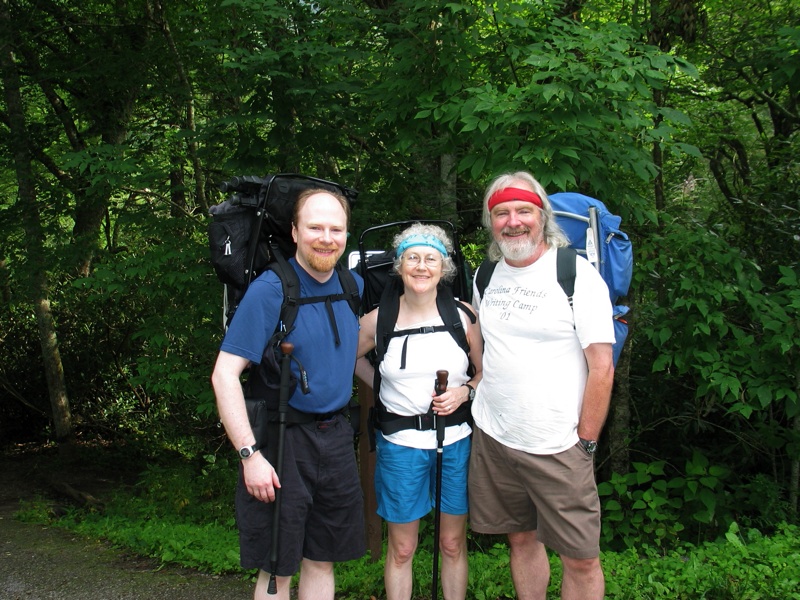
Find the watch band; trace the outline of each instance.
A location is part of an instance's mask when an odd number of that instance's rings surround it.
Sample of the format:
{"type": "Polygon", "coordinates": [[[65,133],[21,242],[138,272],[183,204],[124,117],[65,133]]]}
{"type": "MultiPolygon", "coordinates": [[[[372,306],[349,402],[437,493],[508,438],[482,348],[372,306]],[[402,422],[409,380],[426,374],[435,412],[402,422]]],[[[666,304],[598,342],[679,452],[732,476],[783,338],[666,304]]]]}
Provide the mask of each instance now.
{"type": "Polygon", "coordinates": [[[246,446],[239,449],[238,452],[239,455],[242,460],[246,459],[250,457],[257,452],[259,448],[255,444],[250,446],[246,446]]]}
{"type": "Polygon", "coordinates": [[[587,440],[579,437],[579,442],[583,447],[586,452],[593,455],[596,451],[598,446],[597,441],[593,440],[587,440]]]}
{"type": "Polygon", "coordinates": [[[471,385],[468,383],[462,384],[467,387],[469,391],[468,397],[468,401],[473,401],[475,396],[475,388],[471,385]]]}

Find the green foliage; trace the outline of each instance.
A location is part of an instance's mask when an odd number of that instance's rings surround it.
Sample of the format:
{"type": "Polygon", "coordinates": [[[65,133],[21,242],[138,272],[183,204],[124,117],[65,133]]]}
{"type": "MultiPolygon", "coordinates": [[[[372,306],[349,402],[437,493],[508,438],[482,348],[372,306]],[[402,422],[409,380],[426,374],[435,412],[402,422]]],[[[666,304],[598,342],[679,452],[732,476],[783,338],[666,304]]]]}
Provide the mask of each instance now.
{"type": "Polygon", "coordinates": [[[497,598],[514,597],[514,591],[509,572],[509,554],[508,547],[503,543],[497,543],[489,548],[479,552],[470,552],[469,559],[468,589],[473,591],[473,595],[476,600],[491,600],[497,598]]]}
{"type": "Polygon", "coordinates": [[[742,506],[732,506],[726,499],[729,470],[723,467],[710,464],[705,456],[695,451],[679,475],[668,476],[666,461],[658,461],[646,464],[636,462],[632,464],[633,471],[624,475],[613,473],[610,480],[597,485],[602,502],[604,525],[602,539],[607,548],[619,548],[622,544],[630,548],[645,543],[668,549],[675,547],[683,540],[704,537],[697,532],[721,533],[733,521],[735,513],[742,506]]]}
{"type": "Polygon", "coordinates": [[[54,522],[54,516],[50,510],[47,501],[45,497],[41,495],[37,495],[31,500],[21,500],[18,510],[14,512],[14,518],[26,523],[47,524],[54,522]]]}
{"type": "MultiPolygon", "coordinates": [[[[211,523],[202,525],[182,523],[160,518],[150,518],[145,521],[132,521],[123,515],[110,514],[100,521],[85,521],[71,525],[70,529],[88,536],[106,539],[116,546],[168,563],[176,563],[211,573],[230,573],[239,572],[238,538],[235,530],[228,526],[211,523]]],[[[67,517],[63,525],[69,526],[67,517]]]]}
{"type": "MultiPolygon", "coordinates": [[[[546,187],[558,190],[574,189],[589,181],[595,193],[610,195],[620,184],[613,181],[618,171],[634,173],[641,181],[650,181],[656,174],[647,152],[652,139],[669,139],[673,131],[665,124],[658,130],[652,130],[652,89],[661,85],[679,67],[673,60],[639,44],[636,31],[608,22],[596,28],[556,18],[546,26],[514,20],[499,23],[497,35],[515,46],[515,55],[510,57],[512,75],[501,84],[487,82],[467,88],[461,95],[450,99],[441,110],[445,122],[470,136],[470,149],[460,161],[459,170],[478,180],[484,172],[494,173],[524,166],[535,172],[546,187]]],[[[418,113],[417,118],[429,118],[430,110],[418,113]]],[[[683,118],[678,112],[664,115],[679,120],[683,118]]]]}
{"type": "Polygon", "coordinates": [[[666,553],[646,546],[618,554],[604,553],[602,557],[606,574],[606,595],[610,598],[645,600],[668,598],[683,600],[702,598],[721,600],[771,598],[800,599],[800,573],[798,569],[800,554],[800,532],[797,527],[783,524],[775,535],[769,538],[762,536],[756,529],[742,533],[734,522],[726,534],[725,541],[718,543],[705,543],[699,546],[685,545],[666,553]]]}
{"type": "MultiPolygon", "coordinates": [[[[126,250],[105,261],[97,263],[91,276],[75,281],[75,288],[81,290],[84,301],[82,312],[93,315],[94,326],[108,333],[108,352],[119,356],[119,371],[109,377],[122,378],[129,391],[106,400],[103,411],[108,419],[115,419],[118,425],[150,438],[157,443],[170,443],[160,436],[176,427],[185,432],[189,423],[201,428],[198,410],[208,417],[214,409],[207,378],[221,328],[221,308],[221,288],[210,269],[202,229],[185,231],[182,221],[155,218],[148,214],[146,204],[136,211],[123,213],[120,218],[121,232],[119,243],[126,245],[126,250]],[[141,239],[148,239],[146,251],[139,248],[141,239]],[[125,365],[125,354],[133,360],[125,365]]],[[[180,435],[172,443],[179,443],[180,435]]]]}
{"type": "Polygon", "coordinates": [[[798,276],[792,267],[781,266],[782,277],[767,295],[759,266],[735,248],[725,239],[677,223],[667,227],[658,245],[670,250],[642,260],[642,267],[658,278],[667,302],[647,313],[654,326],[647,329],[650,340],[662,352],[653,365],[654,371],[664,373],[667,378],[695,371],[699,381],[696,396],[704,414],[722,408],[746,418],[770,405],[783,407],[789,416],[797,415],[796,354],[792,350],[800,341],[800,330],[794,314],[800,303],[800,292],[792,284],[798,276]],[[755,355],[752,350],[754,346],[760,350],[755,355]],[[776,362],[784,367],[775,370],[776,362]]]}

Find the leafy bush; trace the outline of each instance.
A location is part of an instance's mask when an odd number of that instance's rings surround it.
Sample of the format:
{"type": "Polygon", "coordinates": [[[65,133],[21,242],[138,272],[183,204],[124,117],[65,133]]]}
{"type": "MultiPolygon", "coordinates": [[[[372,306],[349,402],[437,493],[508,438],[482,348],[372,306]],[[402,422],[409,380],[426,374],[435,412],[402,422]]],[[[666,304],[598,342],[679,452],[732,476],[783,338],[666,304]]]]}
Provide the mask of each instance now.
{"type": "Polygon", "coordinates": [[[743,534],[734,522],[727,533],[723,542],[715,543],[708,542],[696,547],[688,543],[665,554],[658,549],[647,546],[617,554],[605,553],[603,557],[607,583],[606,595],[610,598],[645,600],[665,598],[686,600],[700,598],[722,600],[767,598],[800,599],[800,528],[783,524],[774,536],[767,538],[756,530],[749,530],[743,534]]]}

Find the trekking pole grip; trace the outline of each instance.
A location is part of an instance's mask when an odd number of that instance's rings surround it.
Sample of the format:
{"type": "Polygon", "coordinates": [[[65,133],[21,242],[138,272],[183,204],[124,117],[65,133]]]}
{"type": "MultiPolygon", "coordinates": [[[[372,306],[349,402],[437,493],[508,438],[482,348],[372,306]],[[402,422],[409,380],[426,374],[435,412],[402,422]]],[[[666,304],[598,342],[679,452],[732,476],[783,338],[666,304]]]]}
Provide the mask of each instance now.
{"type": "Polygon", "coordinates": [[[284,341],[280,343],[280,349],[282,353],[282,358],[280,370],[279,406],[279,413],[283,413],[284,417],[288,408],[289,394],[289,385],[291,370],[291,356],[295,346],[290,342],[284,341]]]}
{"type": "MultiPolygon", "coordinates": [[[[437,396],[446,392],[448,383],[449,372],[446,370],[438,370],[436,373],[435,392],[437,396]]],[[[444,416],[437,415],[436,420],[436,427],[438,447],[437,451],[441,452],[442,445],[445,435],[446,420],[444,416]]]]}
{"type": "Polygon", "coordinates": [[[449,372],[446,370],[438,370],[436,373],[435,391],[437,395],[440,395],[446,391],[448,382],[449,372]]]}

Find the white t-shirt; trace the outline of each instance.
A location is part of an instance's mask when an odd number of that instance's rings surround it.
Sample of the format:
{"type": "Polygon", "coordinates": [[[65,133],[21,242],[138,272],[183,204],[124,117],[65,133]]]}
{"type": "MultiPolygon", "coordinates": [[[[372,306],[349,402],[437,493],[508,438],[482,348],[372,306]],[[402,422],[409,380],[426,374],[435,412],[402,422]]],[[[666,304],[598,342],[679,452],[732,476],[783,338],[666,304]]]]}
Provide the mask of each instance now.
{"type": "Polygon", "coordinates": [[[577,428],[588,372],[583,349],[594,343],[614,343],[614,334],[611,305],[606,284],[593,266],[582,257],[578,257],[572,310],[556,276],[556,249],[551,249],[531,265],[520,268],[512,267],[502,260],[498,263],[482,298],[475,294],[474,303],[479,315],[484,342],[483,378],[478,388],[473,408],[475,423],[486,433],[506,446],[534,454],[554,454],[566,450],[578,441],[577,428]]]}
{"type": "MultiPolygon", "coordinates": [[[[467,375],[468,357],[448,330],[432,333],[407,335],[406,368],[400,370],[402,349],[406,336],[391,338],[385,355],[379,366],[382,380],[380,390],[381,401],[388,412],[405,416],[425,414],[430,408],[437,370],[449,371],[448,388],[461,386],[470,379],[467,375]]],[[[436,449],[436,430],[422,431],[408,429],[386,436],[386,439],[399,445],[423,449],[436,449]]],[[[456,426],[447,426],[444,445],[449,445],[470,435],[471,427],[466,423],[456,426]]],[[[444,325],[440,316],[434,319],[407,326],[402,329],[444,325]]],[[[466,317],[461,309],[457,309],[466,330],[467,324],[466,317]]]]}

